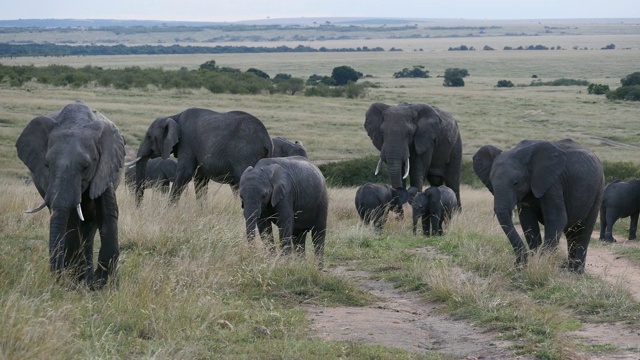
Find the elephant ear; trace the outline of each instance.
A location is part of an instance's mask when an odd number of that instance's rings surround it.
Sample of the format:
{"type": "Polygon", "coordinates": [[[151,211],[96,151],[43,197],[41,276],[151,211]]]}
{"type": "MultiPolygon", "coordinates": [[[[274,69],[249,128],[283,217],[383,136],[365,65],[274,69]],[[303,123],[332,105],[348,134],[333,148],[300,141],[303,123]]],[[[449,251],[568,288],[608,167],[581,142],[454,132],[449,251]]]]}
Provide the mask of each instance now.
{"type": "Polygon", "coordinates": [[[567,160],[566,153],[555,145],[548,142],[542,142],[533,145],[533,149],[529,163],[530,171],[530,183],[533,194],[536,198],[540,198],[558,179],[560,175],[565,169],[567,160]]]}
{"type": "Polygon", "coordinates": [[[366,113],[365,118],[365,122],[364,126],[366,130],[368,135],[377,149],[381,151],[383,144],[383,133],[381,127],[383,121],[383,117],[385,110],[391,106],[380,102],[377,102],[372,104],[366,113]]]}
{"type": "Polygon", "coordinates": [[[492,145],[485,145],[479,149],[473,157],[473,167],[474,171],[478,177],[488,189],[492,194],[493,192],[492,185],[490,179],[490,175],[493,163],[496,157],[502,153],[503,151],[492,145]]]}
{"type": "Polygon", "coordinates": [[[46,163],[45,157],[48,147],[48,141],[49,135],[54,128],[59,125],[56,121],[49,117],[42,116],[34,118],[30,121],[20,135],[16,142],[16,147],[18,156],[29,169],[31,173],[33,182],[41,196],[44,198],[46,190],[48,186],[49,170],[45,165],[46,163]]]}
{"type": "Polygon", "coordinates": [[[174,146],[178,143],[179,139],[179,133],[180,127],[176,121],[171,118],[167,118],[167,121],[165,125],[164,132],[165,135],[161,151],[161,157],[164,159],[168,159],[173,150],[174,146]]]}
{"type": "Polygon", "coordinates": [[[272,164],[274,165],[269,166],[272,171],[271,177],[271,181],[273,189],[271,199],[271,205],[275,206],[292,190],[292,185],[289,176],[284,168],[277,164],[272,164]]]}
{"type": "Polygon", "coordinates": [[[414,120],[417,127],[413,140],[416,151],[418,154],[422,154],[429,149],[434,147],[436,140],[440,138],[442,123],[442,119],[436,109],[430,105],[422,104],[409,105],[415,112],[414,120]]]}
{"type": "Polygon", "coordinates": [[[120,177],[120,172],[124,164],[125,147],[124,146],[124,139],[116,125],[100,114],[96,112],[97,120],[85,126],[97,133],[97,145],[100,156],[98,162],[96,171],[89,188],[89,194],[90,198],[94,199],[98,197],[110,186],[117,188],[120,177]]]}

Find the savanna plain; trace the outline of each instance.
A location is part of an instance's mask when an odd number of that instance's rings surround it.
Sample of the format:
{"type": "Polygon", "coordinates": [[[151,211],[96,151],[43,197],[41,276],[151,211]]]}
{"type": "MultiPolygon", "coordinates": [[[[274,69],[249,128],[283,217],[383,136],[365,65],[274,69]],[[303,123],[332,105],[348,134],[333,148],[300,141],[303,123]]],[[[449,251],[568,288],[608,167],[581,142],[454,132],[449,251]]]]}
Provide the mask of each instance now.
{"type": "MultiPolygon", "coordinates": [[[[3,189],[0,199],[0,359],[90,358],[101,359],[151,358],[156,359],[313,359],[324,358],[383,359],[533,358],[548,359],[640,359],[640,298],[631,284],[640,277],[640,245],[624,239],[629,220],[616,223],[615,235],[619,243],[604,245],[594,238],[589,250],[629,262],[624,271],[611,270],[607,279],[589,270],[604,265],[592,262],[588,254],[586,275],[574,275],[558,268],[567,252],[561,244],[556,254],[535,256],[524,268],[515,269],[513,251],[492,213],[492,196],[487,189],[462,186],[463,211],[455,216],[443,237],[428,238],[412,235],[410,219],[391,216],[381,235],[360,224],[353,201],[356,188],[329,188],[330,210],[323,270],[317,269],[311,253],[305,258],[276,257],[258,243],[247,244],[240,202],[227,186],[211,182],[207,198],[197,202],[192,188],[188,189],[177,204],[170,206],[165,195],[148,190],[140,207],[136,207],[132,193],[122,185],[118,188],[120,259],[117,281],[98,292],[53,282],[48,263],[48,211],[27,215],[24,211],[42,203],[25,167],[17,157],[14,142],[29,120],[80,99],[112,120],[125,137],[129,161],[152,120],[195,106],[223,111],[244,110],[262,119],[271,135],[303,141],[311,161],[317,164],[358,158],[377,154],[363,127],[365,113],[372,102],[433,104],[453,114],[460,125],[466,162],[481,145],[492,144],[507,150],[524,139],[557,140],[570,137],[593,151],[603,161],[640,163],[640,103],[609,101],[604,96],[588,95],[586,86],[529,86],[535,74],[542,82],[569,77],[617,88],[622,77],[639,70],[640,25],[621,33],[619,24],[581,35],[502,36],[395,39],[376,33],[359,40],[344,40],[335,46],[393,46],[404,51],[324,53],[0,58],[2,65],[25,64],[118,67],[132,66],[194,69],[213,58],[218,65],[242,69],[257,68],[271,75],[285,73],[305,79],[313,74],[330,75],[334,66],[349,65],[378,85],[357,99],[275,95],[214,94],[206,90],[117,89],[98,87],[58,88],[30,82],[17,89],[0,80],[0,179],[3,189]],[[308,309],[375,308],[382,298],[361,285],[363,279],[390,285],[399,296],[416,297],[438,317],[467,326],[487,340],[480,347],[452,350],[425,339],[420,346],[396,346],[383,342],[329,339],[316,331],[308,309]],[[452,66],[469,70],[464,88],[443,87],[439,75],[452,66]],[[392,73],[423,64],[432,77],[424,79],[395,79],[392,73]],[[504,51],[503,46],[536,45],[561,46],[563,50],[504,51]],[[496,89],[497,80],[510,79],[517,87],[496,89]],[[462,44],[473,45],[477,51],[446,51],[462,44]],[[609,336],[592,336],[580,330],[597,328],[609,336]],[[617,45],[616,50],[600,50],[611,42],[617,45]],[[351,272],[361,273],[360,280],[347,275],[351,272]],[[482,51],[487,44],[497,50],[482,51]]],[[[469,340],[450,338],[441,341],[465,343],[469,340]]]]}

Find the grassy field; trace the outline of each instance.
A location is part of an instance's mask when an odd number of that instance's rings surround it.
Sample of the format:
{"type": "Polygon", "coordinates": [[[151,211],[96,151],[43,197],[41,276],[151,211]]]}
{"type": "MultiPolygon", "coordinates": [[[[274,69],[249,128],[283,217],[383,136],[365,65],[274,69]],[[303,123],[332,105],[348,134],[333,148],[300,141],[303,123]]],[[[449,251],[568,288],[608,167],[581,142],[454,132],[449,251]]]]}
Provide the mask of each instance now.
{"type": "MultiPolygon", "coordinates": [[[[305,78],[313,74],[329,75],[334,66],[347,65],[372,76],[369,80],[380,85],[358,100],[279,95],[243,96],[211,93],[205,90],[118,90],[101,88],[59,89],[31,83],[17,89],[0,82],[0,142],[3,194],[0,198],[0,233],[4,246],[0,259],[0,358],[199,358],[266,358],[445,359],[451,356],[433,351],[421,356],[385,347],[318,341],[309,336],[309,322],[297,305],[303,303],[362,306],[375,300],[347,278],[316,269],[311,261],[271,257],[265,249],[245,243],[240,205],[227,186],[211,183],[208,198],[197,206],[192,189],[172,208],[161,195],[149,191],[141,207],[136,209],[131,192],[119,187],[121,261],[118,285],[97,293],[55,285],[48,272],[47,253],[48,213],[22,214],[42,201],[33,186],[22,183],[29,170],[17,159],[14,142],[29,120],[80,98],[115,122],[124,135],[131,155],[152,120],[196,105],[222,111],[242,109],[262,119],[271,134],[303,141],[312,161],[325,162],[377,154],[363,128],[364,114],[372,102],[426,102],[447,110],[456,116],[462,132],[465,158],[470,158],[480,146],[490,143],[506,149],[526,138],[551,140],[570,137],[592,149],[601,159],[639,163],[637,152],[640,145],[639,103],[609,102],[602,96],[587,95],[586,87],[535,87],[495,88],[496,81],[507,78],[516,84],[529,84],[534,73],[545,82],[559,78],[576,78],[618,87],[620,78],[638,70],[640,36],[613,33],[592,35],[394,40],[415,51],[373,53],[152,56],[0,59],[4,65],[53,63],[80,66],[90,64],[103,67],[150,66],[167,68],[194,67],[213,58],[218,65],[242,68],[256,67],[272,75],[286,73],[305,78]],[[445,52],[445,48],[462,44],[495,47],[540,44],[570,49],[561,51],[499,51],[445,52]],[[462,67],[471,72],[464,88],[444,88],[438,75],[450,67],[462,67]],[[393,79],[392,73],[414,65],[425,65],[433,77],[428,79],[393,79]],[[630,50],[599,51],[609,42],[630,50]],[[576,45],[599,50],[571,50],[576,45]]],[[[625,290],[594,277],[570,275],[558,269],[559,257],[537,259],[522,271],[514,271],[512,250],[491,213],[491,195],[485,189],[462,188],[463,212],[454,220],[447,235],[436,240],[411,236],[410,221],[391,221],[381,236],[359,225],[353,204],[354,188],[330,189],[330,214],[325,263],[327,269],[344,263],[378,274],[406,290],[418,290],[426,299],[441,302],[444,311],[490,330],[497,330],[514,343],[513,353],[548,359],[577,358],[585,354],[605,356],[620,350],[608,344],[588,345],[566,334],[586,323],[624,323],[638,326],[640,307],[625,290]],[[423,245],[434,248],[439,256],[410,251],[423,245]]],[[[391,39],[369,40],[380,44],[391,39]]]]}

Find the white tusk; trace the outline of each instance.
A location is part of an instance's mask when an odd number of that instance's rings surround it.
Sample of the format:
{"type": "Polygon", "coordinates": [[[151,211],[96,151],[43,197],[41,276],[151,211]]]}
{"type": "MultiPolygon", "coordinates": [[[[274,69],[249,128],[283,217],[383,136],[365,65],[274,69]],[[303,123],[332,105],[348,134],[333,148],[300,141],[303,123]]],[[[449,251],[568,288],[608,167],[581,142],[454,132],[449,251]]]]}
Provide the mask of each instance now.
{"type": "Polygon", "coordinates": [[[382,164],[382,162],[381,158],[380,158],[377,164],[374,175],[377,176],[379,172],[380,168],[382,164]]]}
{"type": "Polygon", "coordinates": [[[141,159],[141,157],[137,157],[137,158],[131,161],[124,164],[125,167],[128,167],[132,165],[137,164],[135,163],[141,159]]]}
{"type": "Polygon", "coordinates": [[[42,204],[35,208],[25,211],[25,213],[32,214],[37,212],[41,210],[45,207],[46,207],[46,203],[44,201],[42,204]]]}
{"type": "Polygon", "coordinates": [[[410,167],[409,163],[409,159],[407,159],[406,164],[406,171],[403,177],[403,179],[406,179],[409,174],[410,167]]]}
{"type": "Polygon", "coordinates": [[[79,203],[76,208],[78,215],[81,221],[85,221],[82,211],[81,206],[81,204],[79,203]]]}

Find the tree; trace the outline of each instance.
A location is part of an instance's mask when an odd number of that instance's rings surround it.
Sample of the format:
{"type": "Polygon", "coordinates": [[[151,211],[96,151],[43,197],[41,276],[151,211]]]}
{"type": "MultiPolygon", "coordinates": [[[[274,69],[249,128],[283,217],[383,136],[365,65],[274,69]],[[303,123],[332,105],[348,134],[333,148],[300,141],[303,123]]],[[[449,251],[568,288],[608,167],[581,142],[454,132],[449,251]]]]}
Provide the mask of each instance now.
{"type": "Polygon", "coordinates": [[[447,68],[445,71],[443,86],[452,87],[460,87],[464,86],[464,82],[463,78],[470,75],[466,69],[462,68],[447,68]]]}
{"type": "Polygon", "coordinates": [[[268,74],[261,70],[254,68],[249,68],[249,69],[245,71],[248,73],[252,73],[259,77],[266,79],[270,79],[270,77],[268,74]]]}
{"type": "Polygon", "coordinates": [[[424,70],[425,67],[421,65],[415,65],[414,64],[413,69],[405,68],[402,70],[393,74],[394,79],[395,78],[429,78],[430,76],[428,75],[429,71],[428,70],[424,70]]]}
{"type": "Polygon", "coordinates": [[[499,80],[497,83],[496,87],[514,87],[514,84],[509,80],[499,80]]]}
{"type": "Polygon", "coordinates": [[[622,86],[629,86],[640,85],[640,72],[635,72],[626,76],[620,80],[622,86]]]}
{"type": "Polygon", "coordinates": [[[610,89],[608,85],[599,84],[595,84],[593,83],[588,86],[588,94],[602,95],[608,93],[610,89]]]}
{"type": "Polygon", "coordinates": [[[215,71],[219,71],[219,69],[217,65],[216,64],[215,60],[210,60],[200,65],[199,68],[201,70],[215,71]]]}
{"type": "Polygon", "coordinates": [[[357,82],[357,81],[363,74],[348,66],[340,66],[333,69],[331,77],[334,79],[337,86],[346,85],[349,81],[353,82],[357,82]]]}

